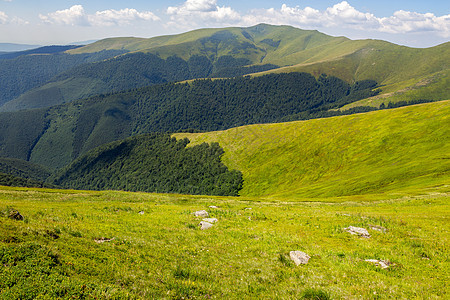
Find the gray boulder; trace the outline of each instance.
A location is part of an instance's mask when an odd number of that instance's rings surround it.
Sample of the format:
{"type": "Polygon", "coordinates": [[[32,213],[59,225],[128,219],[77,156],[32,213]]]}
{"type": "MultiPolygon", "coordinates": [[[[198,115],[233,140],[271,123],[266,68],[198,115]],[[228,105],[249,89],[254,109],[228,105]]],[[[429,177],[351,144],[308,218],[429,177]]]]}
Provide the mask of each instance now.
{"type": "Polygon", "coordinates": [[[305,253],[301,251],[290,251],[290,257],[294,262],[297,266],[301,264],[307,264],[310,258],[310,256],[305,253]]]}
{"type": "Polygon", "coordinates": [[[205,217],[205,218],[209,217],[209,215],[207,211],[205,210],[202,210],[194,212],[194,216],[199,217],[205,217]]]}
{"type": "Polygon", "coordinates": [[[213,224],[219,221],[218,220],[217,218],[216,218],[204,218],[203,221],[213,224]]]}
{"type": "Polygon", "coordinates": [[[365,259],[366,262],[369,262],[374,264],[379,267],[383,269],[387,269],[392,263],[386,260],[369,259],[365,259]]]}
{"type": "Polygon", "coordinates": [[[343,229],[353,235],[357,235],[366,238],[370,238],[370,235],[368,231],[364,228],[357,227],[351,226],[348,227],[343,229]]]}
{"type": "Polygon", "coordinates": [[[213,224],[210,223],[205,221],[201,221],[199,224],[201,230],[205,230],[210,228],[213,227],[213,224]]]}

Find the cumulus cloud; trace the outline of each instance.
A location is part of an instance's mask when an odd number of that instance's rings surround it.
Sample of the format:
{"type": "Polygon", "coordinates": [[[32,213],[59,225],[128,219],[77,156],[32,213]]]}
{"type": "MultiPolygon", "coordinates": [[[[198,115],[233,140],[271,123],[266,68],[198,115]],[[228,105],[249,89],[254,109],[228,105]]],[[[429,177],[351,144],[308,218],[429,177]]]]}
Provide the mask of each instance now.
{"type": "Polygon", "coordinates": [[[6,24],[8,22],[9,18],[7,14],[1,11],[0,12],[0,24],[6,24]]]}
{"type": "Polygon", "coordinates": [[[0,25],[10,24],[19,25],[26,25],[30,23],[26,21],[17,17],[9,17],[5,12],[1,11],[0,12],[0,25]]]}
{"type": "Polygon", "coordinates": [[[446,15],[438,17],[431,13],[420,14],[420,13],[405,11],[401,10],[396,12],[390,17],[380,19],[380,31],[390,33],[398,33],[419,32],[434,31],[446,38],[450,37],[450,15],[446,15]]]}
{"type": "Polygon", "coordinates": [[[119,10],[111,10],[97,11],[95,15],[89,16],[90,23],[103,26],[118,25],[126,25],[138,20],[147,21],[156,21],[161,20],[156,15],[148,11],[140,12],[135,9],[126,8],[119,10]]]}
{"type": "Polygon", "coordinates": [[[432,31],[444,37],[449,37],[450,25],[450,15],[446,15],[438,17],[431,13],[427,13],[423,14],[414,12],[402,11],[402,10],[395,12],[391,17],[380,18],[370,13],[361,12],[354,8],[346,1],[342,1],[322,11],[309,7],[304,8],[294,7],[290,7],[285,4],[279,9],[274,8],[254,10],[249,14],[241,16],[240,20],[243,25],[251,25],[263,22],[274,24],[282,24],[298,26],[304,28],[336,28],[336,27],[377,32],[396,33],[408,33],[415,32],[432,31]]]}
{"type": "Polygon", "coordinates": [[[241,15],[230,7],[223,6],[221,7],[217,5],[217,0],[187,0],[184,4],[174,7],[168,7],[167,12],[173,22],[181,26],[188,25],[192,26],[195,25],[210,25],[221,24],[225,25],[239,22],[241,19],[241,15]]]}
{"type": "Polygon", "coordinates": [[[119,10],[110,9],[112,10],[97,11],[95,14],[87,14],[82,5],[74,5],[68,9],[60,10],[44,15],[38,15],[43,22],[50,24],[57,24],[77,26],[102,26],[123,25],[127,25],[137,21],[156,21],[160,19],[151,12],[148,11],[140,12],[135,9],[131,9],[127,8],[119,10]]]}

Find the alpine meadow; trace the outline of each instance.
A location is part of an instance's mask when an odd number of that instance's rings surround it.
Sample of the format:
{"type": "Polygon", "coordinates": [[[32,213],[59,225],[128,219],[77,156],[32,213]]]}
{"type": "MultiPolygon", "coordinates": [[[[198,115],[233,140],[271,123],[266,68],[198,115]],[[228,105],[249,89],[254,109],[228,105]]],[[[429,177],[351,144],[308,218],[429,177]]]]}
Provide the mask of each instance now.
{"type": "Polygon", "coordinates": [[[85,45],[43,46],[0,53],[0,299],[449,299],[450,238],[450,41],[430,48],[413,48],[379,40],[354,40],[289,26],[261,24],[249,27],[205,28],[178,34],[145,38],[123,37],[102,39],[85,45]]]}

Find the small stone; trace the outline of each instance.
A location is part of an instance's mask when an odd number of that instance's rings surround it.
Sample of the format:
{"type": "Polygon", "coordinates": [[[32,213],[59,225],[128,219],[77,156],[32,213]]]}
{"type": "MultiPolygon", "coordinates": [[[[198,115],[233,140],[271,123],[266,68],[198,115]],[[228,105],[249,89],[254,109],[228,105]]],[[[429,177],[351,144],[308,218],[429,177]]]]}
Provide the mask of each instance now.
{"type": "Polygon", "coordinates": [[[194,212],[194,215],[197,217],[209,217],[209,215],[207,211],[205,210],[202,210],[194,212]]]}
{"type": "Polygon", "coordinates": [[[217,218],[216,218],[204,218],[203,221],[213,224],[219,221],[218,220],[217,218]]]}
{"type": "Polygon", "coordinates": [[[369,228],[373,230],[379,231],[384,233],[388,230],[387,229],[381,226],[377,225],[369,225],[369,228]]]}
{"type": "Polygon", "coordinates": [[[211,228],[212,226],[213,228],[213,224],[210,223],[205,221],[201,221],[198,225],[202,227],[199,229],[204,230],[211,228]]]}
{"type": "Polygon", "coordinates": [[[250,207],[246,207],[245,210],[252,210],[252,208],[250,207]]]}
{"type": "Polygon", "coordinates": [[[139,214],[142,215],[146,212],[142,211],[139,211],[138,215],[139,214]]]}
{"type": "Polygon", "coordinates": [[[219,207],[212,205],[213,206],[209,206],[209,208],[214,209],[218,209],[219,207]]]}
{"type": "Polygon", "coordinates": [[[116,238],[107,238],[103,237],[101,238],[93,240],[97,243],[100,243],[109,242],[115,239],[116,238]]]}
{"type": "Polygon", "coordinates": [[[301,264],[307,264],[310,258],[310,256],[305,253],[301,251],[290,251],[290,257],[294,262],[297,266],[301,264]]]}
{"type": "Polygon", "coordinates": [[[358,235],[365,238],[370,238],[370,234],[369,233],[365,228],[362,228],[351,226],[348,227],[343,229],[353,235],[358,235]]]}
{"type": "Polygon", "coordinates": [[[383,269],[385,269],[389,268],[390,265],[392,265],[392,263],[388,261],[384,260],[370,259],[365,259],[366,262],[369,262],[374,264],[379,267],[383,269]]]}
{"type": "Polygon", "coordinates": [[[9,218],[14,220],[18,220],[20,221],[24,219],[22,215],[19,213],[20,212],[14,209],[10,209],[12,210],[9,210],[8,218],[9,216],[9,218]]]}

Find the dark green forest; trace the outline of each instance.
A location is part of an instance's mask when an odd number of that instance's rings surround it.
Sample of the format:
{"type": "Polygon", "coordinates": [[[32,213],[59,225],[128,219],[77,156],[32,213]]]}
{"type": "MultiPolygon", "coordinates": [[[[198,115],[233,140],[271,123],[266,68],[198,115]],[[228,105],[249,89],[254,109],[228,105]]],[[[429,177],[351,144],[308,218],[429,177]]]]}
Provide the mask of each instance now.
{"type": "Polygon", "coordinates": [[[256,77],[238,77],[230,79],[216,79],[196,80],[191,82],[162,84],[113,94],[101,95],[50,108],[8,113],[0,113],[0,156],[16,158],[35,162],[53,168],[62,168],[82,154],[98,146],[135,135],[154,132],[174,132],[191,129],[208,131],[226,129],[242,125],[304,119],[320,116],[328,116],[326,110],[351,102],[377,94],[376,82],[368,80],[351,85],[335,77],[322,75],[317,79],[306,73],[286,73],[284,74],[272,74],[256,77]]]}
{"type": "Polygon", "coordinates": [[[79,65],[107,59],[125,52],[124,51],[112,50],[106,50],[97,53],[72,55],[61,53],[54,53],[51,55],[46,54],[38,55],[23,55],[9,59],[0,59],[0,85],[1,89],[0,98],[0,106],[7,102],[16,98],[22,94],[49,81],[53,77],[63,72],[79,65]]]}
{"type": "Polygon", "coordinates": [[[0,84],[3,88],[0,100],[0,106],[23,95],[19,103],[12,102],[0,109],[7,111],[51,106],[79,99],[79,91],[83,90],[83,98],[103,93],[111,93],[144,87],[156,84],[181,81],[199,78],[218,77],[233,77],[278,68],[278,66],[270,64],[262,65],[252,65],[250,60],[242,58],[235,58],[229,55],[219,57],[216,61],[203,55],[193,55],[186,61],[176,56],[171,56],[165,59],[150,53],[129,53],[122,56],[123,51],[104,51],[92,54],[82,54],[72,55],[61,53],[51,53],[53,48],[47,49],[50,55],[24,55],[10,60],[0,60],[0,84]],[[89,81],[89,87],[85,83],[89,81]],[[24,94],[29,90],[30,94],[24,94]]]}
{"type": "Polygon", "coordinates": [[[0,173],[0,185],[4,186],[25,187],[34,187],[41,188],[45,187],[50,188],[56,187],[54,185],[48,184],[41,181],[33,180],[35,179],[17,177],[10,174],[0,173]]]}
{"type": "Polygon", "coordinates": [[[44,167],[27,161],[11,158],[0,157],[0,173],[9,174],[13,176],[22,178],[27,179],[31,179],[40,181],[44,181],[51,175],[51,171],[44,167]]]}
{"type": "Polygon", "coordinates": [[[197,55],[192,56],[186,61],[176,56],[171,56],[166,59],[162,59],[155,54],[138,52],[140,53],[131,53],[108,60],[90,64],[81,65],[55,77],[50,81],[62,81],[67,79],[80,77],[84,78],[99,79],[104,82],[103,91],[109,93],[122,91],[164,83],[211,77],[234,77],[256,72],[279,68],[275,65],[263,65],[247,66],[252,63],[249,59],[238,58],[228,55],[219,57],[216,61],[212,61],[205,56],[197,55]]]}
{"type": "Polygon", "coordinates": [[[61,172],[52,183],[67,188],[101,190],[117,190],[174,193],[191,194],[224,195],[237,196],[243,182],[242,175],[239,171],[230,171],[221,161],[221,157],[224,152],[216,142],[210,145],[206,143],[191,147],[186,147],[189,142],[186,138],[178,141],[167,134],[154,133],[131,138],[101,146],[89,152],[75,161],[61,172]]]}

